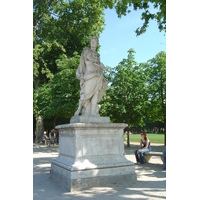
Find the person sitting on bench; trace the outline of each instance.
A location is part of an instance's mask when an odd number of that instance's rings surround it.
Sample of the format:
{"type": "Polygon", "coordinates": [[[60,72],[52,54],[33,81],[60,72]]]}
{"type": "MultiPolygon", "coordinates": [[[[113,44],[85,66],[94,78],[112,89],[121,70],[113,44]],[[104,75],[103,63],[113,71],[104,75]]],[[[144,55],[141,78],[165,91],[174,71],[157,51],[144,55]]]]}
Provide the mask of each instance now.
{"type": "Polygon", "coordinates": [[[143,155],[145,152],[150,152],[151,150],[150,140],[147,137],[147,136],[145,132],[142,132],[141,135],[140,145],[139,149],[135,150],[135,155],[137,162],[137,164],[144,164],[144,160],[143,155]]]}

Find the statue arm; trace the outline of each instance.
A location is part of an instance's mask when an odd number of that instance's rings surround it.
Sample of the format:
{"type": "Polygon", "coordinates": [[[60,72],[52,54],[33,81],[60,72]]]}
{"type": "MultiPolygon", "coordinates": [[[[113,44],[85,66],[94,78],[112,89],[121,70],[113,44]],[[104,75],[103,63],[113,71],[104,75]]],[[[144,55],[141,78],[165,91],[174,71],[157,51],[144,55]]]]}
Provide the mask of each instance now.
{"type": "Polygon", "coordinates": [[[80,64],[79,65],[76,71],[76,76],[79,80],[83,81],[84,79],[85,66],[84,59],[85,61],[85,56],[84,55],[86,50],[84,50],[81,54],[80,64]]]}
{"type": "Polygon", "coordinates": [[[112,72],[106,68],[101,62],[100,64],[100,68],[110,73],[112,72]]]}

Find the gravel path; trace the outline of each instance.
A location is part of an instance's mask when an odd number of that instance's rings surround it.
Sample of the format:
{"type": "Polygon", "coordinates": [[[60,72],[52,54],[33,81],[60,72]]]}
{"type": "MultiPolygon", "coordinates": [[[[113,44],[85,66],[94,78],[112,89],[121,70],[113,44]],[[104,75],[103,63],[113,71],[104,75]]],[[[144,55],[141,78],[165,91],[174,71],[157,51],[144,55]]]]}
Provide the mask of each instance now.
{"type": "MultiPolygon", "coordinates": [[[[68,192],[64,191],[50,179],[51,161],[58,156],[58,146],[54,146],[46,147],[43,145],[34,144],[33,147],[33,200],[50,200],[81,199],[100,199],[104,200],[129,199],[137,199],[141,200],[146,199],[151,199],[155,200],[160,199],[166,199],[166,173],[163,169],[162,161],[157,157],[152,157],[148,164],[140,165],[136,165],[135,167],[137,175],[137,183],[133,185],[118,185],[114,187],[100,187],[92,188],[88,190],[72,192],[68,192]]],[[[138,148],[138,144],[132,143],[130,148],[125,148],[126,159],[136,162],[134,154],[134,150],[138,148]]],[[[162,152],[165,146],[157,144],[151,144],[152,148],[152,151],[157,151],[162,152]]]]}

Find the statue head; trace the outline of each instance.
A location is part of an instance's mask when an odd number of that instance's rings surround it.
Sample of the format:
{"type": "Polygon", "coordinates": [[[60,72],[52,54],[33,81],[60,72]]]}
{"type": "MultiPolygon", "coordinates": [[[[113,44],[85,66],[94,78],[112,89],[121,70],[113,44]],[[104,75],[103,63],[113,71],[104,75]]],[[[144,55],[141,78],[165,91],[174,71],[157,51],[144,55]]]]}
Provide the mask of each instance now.
{"type": "Polygon", "coordinates": [[[91,48],[96,50],[97,46],[98,48],[99,42],[99,41],[97,37],[93,36],[90,38],[89,44],[90,42],[90,46],[91,48]]]}

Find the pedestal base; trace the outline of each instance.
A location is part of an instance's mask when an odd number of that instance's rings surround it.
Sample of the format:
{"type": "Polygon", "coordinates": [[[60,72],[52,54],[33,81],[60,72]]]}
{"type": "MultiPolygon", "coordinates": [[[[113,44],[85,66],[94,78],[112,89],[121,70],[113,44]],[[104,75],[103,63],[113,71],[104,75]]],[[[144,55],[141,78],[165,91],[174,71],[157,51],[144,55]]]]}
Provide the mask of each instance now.
{"type": "Polygon", "coordinates": [[[128,183],[134,184],[137,180],[136,174],[133,167],[129,166],[130,170],[127,171],[128,166],[120,167],[113,167],[104,169],[100,169],[88,170],[85,174],[84,170],[82,170],[75,172],[65,169],[55,163],[52,163],[51,178],[53,178],[60,186],[66,190],[71,192],[74,191],[78,191],[88,189],[94,187],[110,187],[115,185],[124,184],[130,184],[128,183]],[[88,175],[84,178],[81,178],[83,174],[88,175]],[[81,177],[73,178],[72,177],[77,175],[81,177]],[[110,171],[112,171],[114,175],[110,175],[110,171]],[[102,174],[102,176],[99,175],[102,174]]]}
{"type": "Polygon", "coordinates": [[[113,184],[122,184],[127,182],[132,183],[136,183],[136,177],[134,163],[126,159],[124,155],[124,145],[123,130],[126,126],[126,124],[107,124],[75,123],[73,124],[61,125],[56,127],[59,131],[59,155],[57,159],[53,160],[51,168],[51,177],[67,190],[70,191],[87,189],[91,187],[104,186],[109,186],[113,184]]]}

